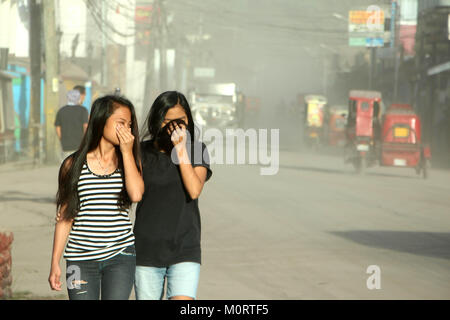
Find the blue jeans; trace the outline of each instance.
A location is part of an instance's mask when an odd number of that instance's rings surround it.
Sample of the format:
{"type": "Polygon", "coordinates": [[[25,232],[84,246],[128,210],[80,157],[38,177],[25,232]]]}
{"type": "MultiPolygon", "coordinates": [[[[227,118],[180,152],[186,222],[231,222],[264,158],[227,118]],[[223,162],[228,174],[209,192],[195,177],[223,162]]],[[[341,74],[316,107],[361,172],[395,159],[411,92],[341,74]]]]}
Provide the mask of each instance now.
{"type": "Polygon", "coordinates": [[[103,261],[67,261],[67,268],[66,281],[70,300],[99,300],[100,296],[102,300],[128,300],[133,286],[136,266],[136,255],[134,246],[129,246],[119,254],[110,259],[103,261]]]}
{"type": "Polygon", "coordinates": [[[136,300],[162,300],[164,293],[164,283],[167,278],[167,299],[176,296],[186,296],[195,299],[199,280],[200,270],[200,264],[192,262],[185,262],[172,265],[168,267],[164,267],[160,268],[156,267],[136,266],[135,286],[136,300]]]}

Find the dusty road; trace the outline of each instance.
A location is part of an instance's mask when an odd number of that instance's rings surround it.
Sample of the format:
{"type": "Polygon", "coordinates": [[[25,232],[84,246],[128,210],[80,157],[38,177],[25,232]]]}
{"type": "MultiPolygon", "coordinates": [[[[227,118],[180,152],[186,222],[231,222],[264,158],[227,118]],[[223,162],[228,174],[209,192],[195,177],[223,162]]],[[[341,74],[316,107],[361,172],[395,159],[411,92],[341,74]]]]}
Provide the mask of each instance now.
{"type": "Polygon", "coordinates": [[[417,178],[413,170],[378,168],[371,170],[363,177],[354,175],[350,167],[343,166],[341,158],[305,155],[297,152],[280,152],[281,164],[279,174],[271,177],[258,175],[258,169],[250,166],[217,168],[213,182],[206,189],[201,203],[203,216],[205,263],[202,276],[201,295],[209,298],[314,299],[433,299],[450,298],[450,185],[450,172],[434,171],[428,182],[417,178]],[[369,265],[378,265],[381,270],[381,290],[367,290],[366,281],[369,276],[366,272],[369,265]]]}
{"type": "MultiPolygon", "coordinates": [[[[198,295],[198,299],[450,299],[450,171],[432,170],[430,179],[426,180],[417,177],[412,169],[378,168],[370,169],[365,176],[357,176],[338,156],[306,154],[293,146],[280,150],[280,170],[275,176],[260,176],[259,165],[213,165],[213,177],[206,185],[199,202],[202,216],[203,264],[198,295]],[[366,272],[369,265],[378,265],[381,271],[381,290],[369,290],[365,284],[369,276],[366,272]]],[[[57,167],[33,167],[9,165],[0,167],[0,228],[14,232],[13,261],[14,291],[21,297],[33,296],[67,298],[66,291],[58,293],[50,291],[47,281],[51,253],[55,208],[52,202],[56,191],[57,167]]]]}

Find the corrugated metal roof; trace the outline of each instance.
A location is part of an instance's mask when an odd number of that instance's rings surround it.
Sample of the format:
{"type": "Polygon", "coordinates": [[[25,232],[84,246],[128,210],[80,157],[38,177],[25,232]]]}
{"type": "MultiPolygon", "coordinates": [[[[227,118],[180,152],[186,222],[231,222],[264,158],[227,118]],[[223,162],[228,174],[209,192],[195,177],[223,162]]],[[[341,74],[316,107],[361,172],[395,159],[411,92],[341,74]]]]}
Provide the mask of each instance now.
{"type": "Polygon", "coordinates": [[[14,79],[15,77],[9,73],[5,71],[1,70],[0,71],[0,77],[3,78],[10,79],[14,79]]]}

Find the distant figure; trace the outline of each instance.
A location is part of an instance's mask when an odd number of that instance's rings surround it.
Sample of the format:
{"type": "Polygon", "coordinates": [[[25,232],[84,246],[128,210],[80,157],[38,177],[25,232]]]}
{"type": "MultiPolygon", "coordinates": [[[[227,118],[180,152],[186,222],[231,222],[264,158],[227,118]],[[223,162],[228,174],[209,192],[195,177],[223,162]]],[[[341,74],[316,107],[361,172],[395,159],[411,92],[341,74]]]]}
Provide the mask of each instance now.
{"type": "Polygon", "coordinates": [[[70,90],[67,94],[68,101],[66,106],[62,107],[57,113],[55,122],[56,132],[61,143],[63,154],[62,153],[63,160],[78,149],[88,124],[88,112],[86,108],[80,105],[82,104],[81,98],[82,96],[78,90],[70,90]]]}
{"type": "Polygon", "coordinates": [[[86,88],[84,86],[80,85],[76,85],[73,89],[73,90],[77,90],[80,94],[80,100],[79,104],[82,105],[83,105],[86,95],[86,88]]]}
{"type": "Polygon", "coordinates": [[[283,98],[278,105],[276,110],[275,111],[278,115],[281,120],[285,120],[286,119],[287,111],[287,106],[285,101],[284,98],[283,98]]]}
{"type": "Polygon", "coordinates": [[[238,124],[240,128],[244,128],[245,121],[246,101],[245,95],[241,92],[238,92],[237,97],[237,104],[236,102],[237,112],[238,124]]]}

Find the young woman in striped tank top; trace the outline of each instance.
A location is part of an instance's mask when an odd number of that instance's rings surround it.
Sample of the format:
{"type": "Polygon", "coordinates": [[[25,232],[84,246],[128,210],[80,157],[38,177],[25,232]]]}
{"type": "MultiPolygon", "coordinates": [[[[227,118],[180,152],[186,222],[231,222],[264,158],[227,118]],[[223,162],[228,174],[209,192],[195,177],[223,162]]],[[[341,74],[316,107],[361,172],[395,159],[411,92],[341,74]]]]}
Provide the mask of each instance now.
{"type": "Polygon", "coordinates": [[[58,219],[56,223],[49,283],[53,290],[61,290],[61,277],[60,261],[64,248],[67,242],[64,258],[68,261],[66,279],[70,300],[78,300],[115,299],[128,299],[133,286],[136,262],[132,225],[128,213],[131,203],[140,201],[144,190],[140,158],[138,130],[134,107],[126,98],[115,95],[100,97],[93,103],[87,130],[78,151],[66,158],[60,168],[57,201],[58,219]]]}

